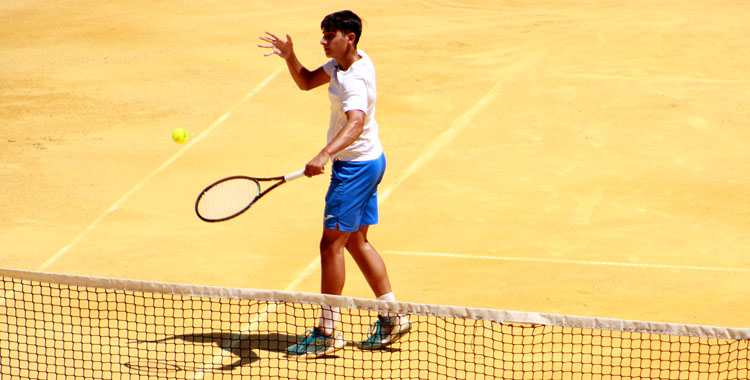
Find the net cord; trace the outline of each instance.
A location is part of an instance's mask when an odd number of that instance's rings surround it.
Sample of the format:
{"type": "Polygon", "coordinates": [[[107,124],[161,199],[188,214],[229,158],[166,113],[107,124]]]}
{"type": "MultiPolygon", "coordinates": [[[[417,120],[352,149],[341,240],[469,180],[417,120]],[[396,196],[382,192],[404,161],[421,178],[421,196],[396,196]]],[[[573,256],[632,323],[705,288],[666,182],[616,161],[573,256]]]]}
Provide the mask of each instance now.
{"type": "Polygon", "coordinates": [[[389,302],[360,298],[297,292],[180,284],[137,280],[50,273],[0,268],[0,276],[38,282],[134,292],[155,293],[214,298],[259,300],[271,302],[304,303],[315,305],[327,305],[358,309],[405,314],[426,315],[445,318],[460,318],[492,321],[498,323],[523,323],[578,328],[711,338],[722,339],[743,340],[750,339],[750,328],[736,328],[628,320],[492,309],[403,302],[389,302]]]}

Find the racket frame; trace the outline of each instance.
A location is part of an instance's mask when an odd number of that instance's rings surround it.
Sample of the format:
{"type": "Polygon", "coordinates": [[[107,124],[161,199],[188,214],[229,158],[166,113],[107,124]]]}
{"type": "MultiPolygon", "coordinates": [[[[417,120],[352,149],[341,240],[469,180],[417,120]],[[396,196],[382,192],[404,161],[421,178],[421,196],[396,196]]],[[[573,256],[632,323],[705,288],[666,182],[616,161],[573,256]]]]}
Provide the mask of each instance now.
{"type": "Polygon", "coordinates": [[[211,184],[201,191],[196,200],[195,205],[195,211],[197,216],[203,221],[211,223],[225,221],[238,216],[246,211],[257,201],[272,190],[287,182],[300,177],[304,175],[304,170],[303,170],[282,176],[272,177],[253,177],[238,175],[226,177],[219,180],[211,184]],[[201,215],[199,211],[199,205],[204,194],[221,183],[239,179],[254,181],[260,190],[260,182],[279,181],[266,189],[261,191],[243,208],[239,211],[229,216],[217,219],[210,219],[201,215]]]}

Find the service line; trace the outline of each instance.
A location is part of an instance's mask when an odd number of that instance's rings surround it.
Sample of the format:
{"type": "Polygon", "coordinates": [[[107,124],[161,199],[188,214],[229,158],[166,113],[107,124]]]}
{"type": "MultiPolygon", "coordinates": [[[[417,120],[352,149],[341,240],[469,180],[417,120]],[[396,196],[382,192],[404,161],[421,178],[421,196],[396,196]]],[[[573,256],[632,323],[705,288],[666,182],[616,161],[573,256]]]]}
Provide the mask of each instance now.
{"type": "Polygon", "coordinates": [[[524,257],[493,256],[481,255],[429,252],[412,252],[387,250],[380,253],[386,254],[410,256],[452,258],[459,259],[526,262],[557,264],[589,265],[639,268],[681,270],[716,271],[735,272],[750,272],[750,268],[719,267],[659,264],[597,261],[581,260],[546,258],[524,257]]]}

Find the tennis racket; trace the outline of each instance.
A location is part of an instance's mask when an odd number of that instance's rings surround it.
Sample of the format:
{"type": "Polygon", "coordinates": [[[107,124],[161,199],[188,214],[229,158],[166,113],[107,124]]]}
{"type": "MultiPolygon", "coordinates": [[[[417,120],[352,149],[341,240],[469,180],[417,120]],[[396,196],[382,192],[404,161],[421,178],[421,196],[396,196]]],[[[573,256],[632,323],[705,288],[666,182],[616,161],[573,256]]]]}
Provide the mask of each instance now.
{"type": "Polygon", "coordinates": [[[195,210],[198,217],[202,220],[208,222],[217,222],[229,220],[241,214],[247,210],[258,200],[272,190],[287,182],[305,175],[303,170],[283,176],[267,178],[259,178],[243,176],[233,176],[222,179],[206,187],[199,195],[196,201],[195,210]],[[260,182],[271,182],[277,182],[261,192],[260,182]]]}

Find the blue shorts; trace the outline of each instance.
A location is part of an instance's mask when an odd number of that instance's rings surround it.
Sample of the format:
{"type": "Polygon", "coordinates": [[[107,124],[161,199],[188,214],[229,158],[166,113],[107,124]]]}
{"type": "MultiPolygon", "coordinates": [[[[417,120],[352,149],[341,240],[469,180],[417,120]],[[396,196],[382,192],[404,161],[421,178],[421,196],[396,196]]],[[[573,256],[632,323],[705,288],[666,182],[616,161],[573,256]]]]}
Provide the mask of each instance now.
{"type": "Polygon", "coordinates": [[[356,232],[360,226],[373,225],[378,223],[377,186],[382,180],[386,165],[385,155],[381,155],[378,159],[358,162],[352,161],[334,161],[333,166],[330,185],[325,199],[326,203],[324,214],[324,229],[337,229],[347,232],[356,232]]]}

